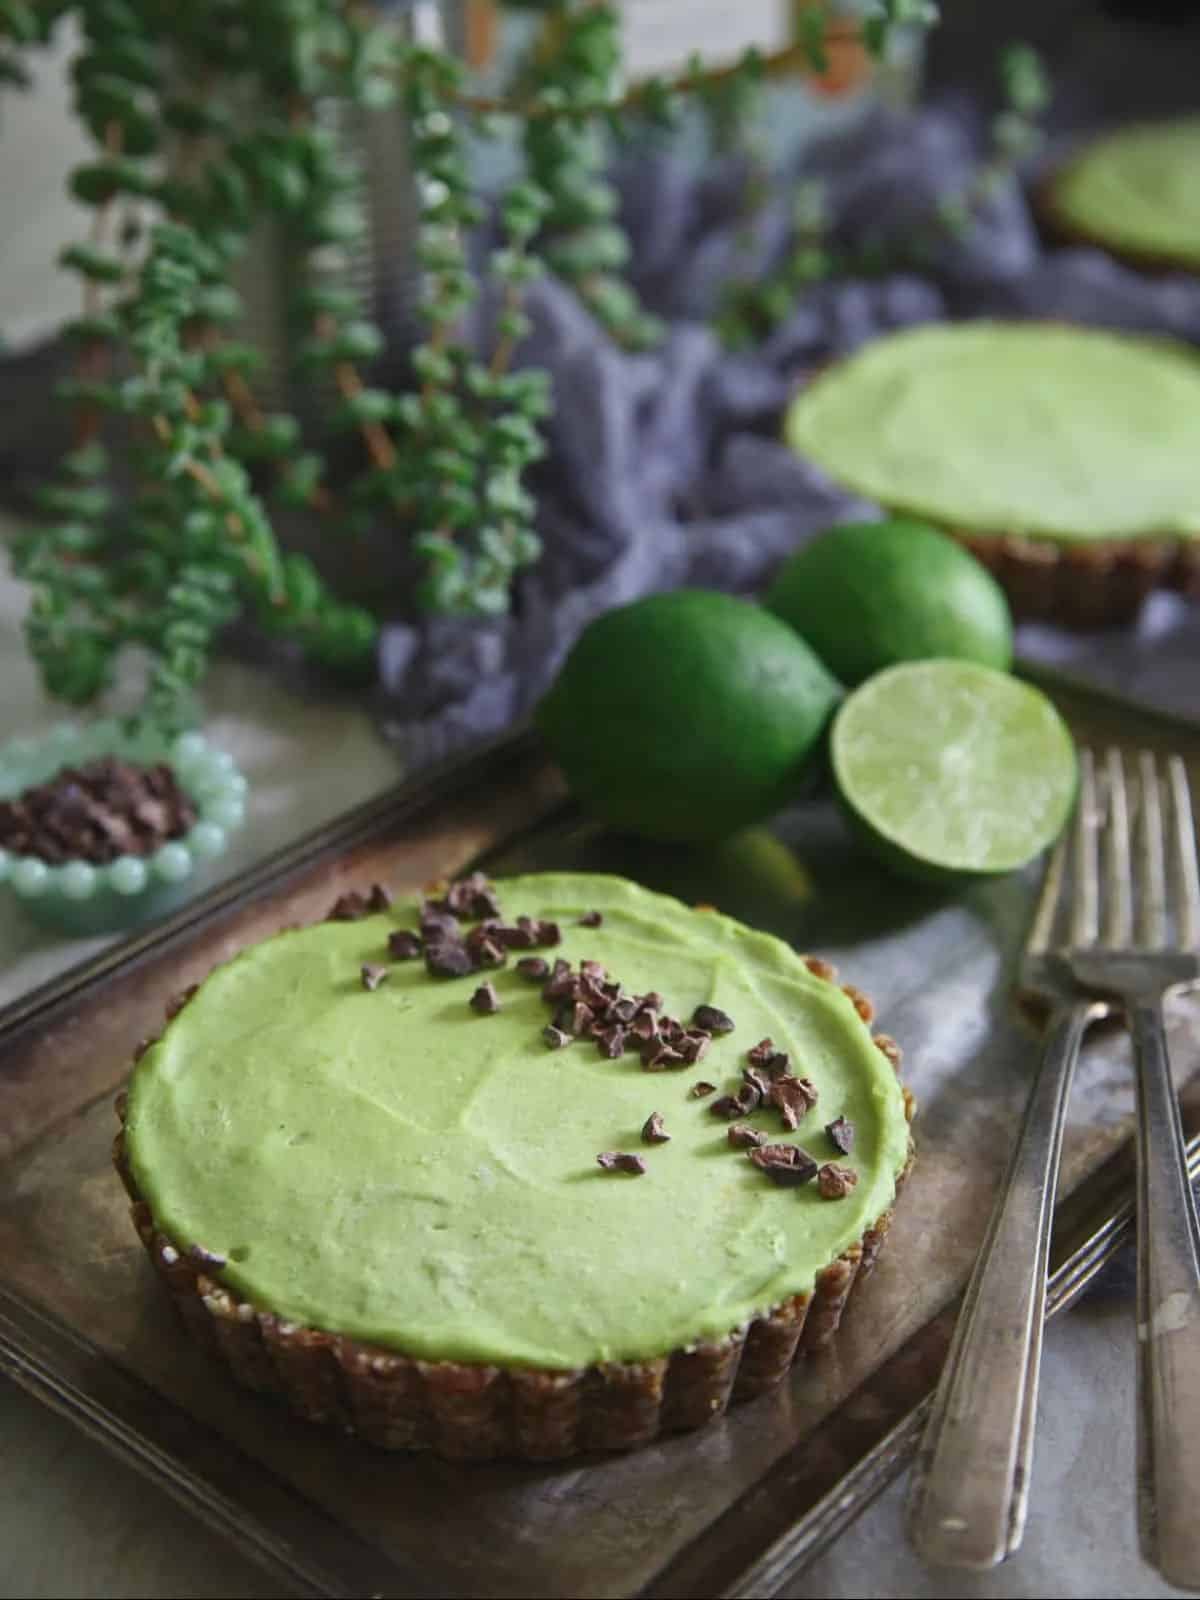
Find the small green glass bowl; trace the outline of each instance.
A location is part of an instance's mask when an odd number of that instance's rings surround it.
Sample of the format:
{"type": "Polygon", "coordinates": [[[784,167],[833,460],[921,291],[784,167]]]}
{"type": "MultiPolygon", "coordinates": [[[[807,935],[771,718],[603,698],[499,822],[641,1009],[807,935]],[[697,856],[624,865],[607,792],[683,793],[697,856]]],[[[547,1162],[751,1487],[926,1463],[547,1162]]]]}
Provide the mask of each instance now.
{"type": "Polygon", "coordinates": [[[66,768],[108,755],[140,764],[168,763],[196,808],[198,820],[186,834],[144,857],[126,855],[104,865],[75,860],[53,865],[33,856],[13,854],[0,849],[0,881],[9,887],[32,918],[58,931],[79,935],[124,928],[158,914],[184,897],[187,881],[199,866],[223,854],[230,834],[244,823],[247,782],[228,753],[215,748],[198,732],[187,732],[171,740],[148,731],[130,732],[117,721],[104,720],[80,727],[60,723],[38,738],[16,738],[0,748],[0,800],[8,800],[66,768]]]}

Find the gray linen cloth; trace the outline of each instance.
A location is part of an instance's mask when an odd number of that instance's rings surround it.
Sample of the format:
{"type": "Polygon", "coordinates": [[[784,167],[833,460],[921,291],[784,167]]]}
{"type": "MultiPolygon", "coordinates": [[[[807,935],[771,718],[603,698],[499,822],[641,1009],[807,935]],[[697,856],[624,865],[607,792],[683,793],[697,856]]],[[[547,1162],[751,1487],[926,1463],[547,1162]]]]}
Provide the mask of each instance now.
{"type": "MultiPolygon", "coordinates": [[[[790,190],[799,177],[824,183],[835,242],[847,249],[905,239],[942,198],[962,192],[976,155],[977,125],[969,107],[953,103],[902,118],[881,113],[855,136],[807,155],[802,170],[786,171],[748,237],[738,215],[745,175],[734,160],[696,170],[665,148],[641,150],[616,170],[634,254],[632,275],[648,305],[668,321],[667,338],[652,354],[621,351],[561,284],[547,278],[529,291],[533,327],[519,358],[550,373],[555,408],[548,424],[550,455],[537,477],[544,556],[517,584],[513,613],[500,620],[395,620],[384,628],[379,657],[381,723],[415,768],[527,716],[582,628],[598,613],[649,592],[689,584],[753,595],[791,551],[834,522],[878,514],[878,508],[845,492],[780,442],[781,415],[790,396],[822,365],[893,329],[937,319],[975,317],[1061,318],[1126,330],[1164,333],[1200,344],[1200,281],[1188,276],[1145,278],[1091,249],[1050,250],[1038,238],[1023,191],[1014,183],[989,204],[966,243],[945,244],[920,270],[824,283],[799,298],[792,314],[751,352],[729,354],[706,324],[728,279],[766,271],[786,246],[790,190]]],[[[1155,598],[1139,626],[1083,638],[1041,626],[1021,629],[1020,650],[1176,711],[1200,714],[1200,609],[1166,595],[1155,598]]]]}

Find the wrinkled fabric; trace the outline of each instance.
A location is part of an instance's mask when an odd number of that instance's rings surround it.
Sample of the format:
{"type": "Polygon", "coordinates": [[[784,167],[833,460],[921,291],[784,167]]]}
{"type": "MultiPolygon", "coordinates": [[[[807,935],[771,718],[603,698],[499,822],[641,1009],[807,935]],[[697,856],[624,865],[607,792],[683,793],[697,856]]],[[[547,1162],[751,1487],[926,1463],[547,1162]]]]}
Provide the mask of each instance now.
{"type": "MultiPolygon", "coordinates": [[[[598,613],[649,592],[690,584],[754,595],[788,554],[834,522],[878,514],[878,508],[845,492],[781,443],[780,424],[786,401],[822,366],[895,329],[934,320],[978,316],[1064,319],[1200,342],[1200,280],[1186,276],[1145,278],[1091,249],[1047,250],[1039,239],[1024,194],[1015,183],[994,198],[965,242],[943,244],[921,271],[822,284],[800,297],[792,314],[754,351],[729,354],[706,325],[728,280],[767,271],[787,248],[790,174],[748,230],[740,213],[744,174],[735,161],[694,168],[661,147],[629,157],[615,171],[634,252],[631,276],[649,306],[669,323],[666,338],[652,354],[619,350],[565,286],[546,278],[528,293],[533,330],[520,350],[520,364],[542,366],[551,377],[554,407],[547,429],[550,454],[536,478],[544,556],[517,584],[511,616],[497,620],[395,621],[384,628],[379,658],[383,726],[416,767],[528,715],[582,628],[598,613]]],[[[975,158],[971,112],[953,105],[904,118],[881,114],[851,137],[810,153],[798,175],[823,180],[836,244],[849,249],[907,238],[942,198],[962,192],[975,158]]],[[[1088,639],[1041,627],[1021,630],[1023,651],[1178,709],[1200,714],[1200,612],[1164,596],[1139,626],[1088,639]]]]}

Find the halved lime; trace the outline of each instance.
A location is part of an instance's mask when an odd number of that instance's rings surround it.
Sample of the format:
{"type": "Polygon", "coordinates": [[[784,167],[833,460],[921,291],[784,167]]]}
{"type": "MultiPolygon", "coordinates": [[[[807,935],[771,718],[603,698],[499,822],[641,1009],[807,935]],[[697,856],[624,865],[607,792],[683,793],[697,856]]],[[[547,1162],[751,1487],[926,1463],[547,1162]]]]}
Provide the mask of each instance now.
{"type": "Polygon", "coordinates": [[[1000,874],[1024,865],[1055,840],[1070,814],[1076,789],[1077,763],[1072,737],[1054,705],[1036,688],[991,668],[959,660],[939,659],[895,665],[870,679],[845,700],[832,727],[831,750],[833,773],[841,798],[869,844],[895,869],[922,879],[1000,874]]]}

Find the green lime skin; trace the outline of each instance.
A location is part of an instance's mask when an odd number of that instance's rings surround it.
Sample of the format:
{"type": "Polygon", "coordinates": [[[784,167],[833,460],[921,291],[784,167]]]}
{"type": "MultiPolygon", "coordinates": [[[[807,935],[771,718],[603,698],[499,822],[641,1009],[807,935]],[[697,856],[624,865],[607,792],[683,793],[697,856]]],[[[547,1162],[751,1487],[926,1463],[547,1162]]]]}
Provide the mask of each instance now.
{"type": "Polygon", "coordinates": [[[773,813],[795,799],[842,689],[810,649],[786,624],[754,604],[719,593],[684,589],[647,597],[602,615],[586,627],[537,711],[535,720],[580,802],[609,825],[651,838],[683,842],[712,841],[773,813]]]}
{"type": "Polygon", "coordinates": [[[831,764],[839,798],[864,843],[889,867],[916,880],[942,883],[1008,873],[1029,863],[1058,837],[1071,814],[1077,787],[1077,757],[1070,732],[1050,700],[1034,686],[979,664],[950,660],[900,663],[873,677],[847,697],[834,720],[830,741],[831,764]]]}
{"type": "Polygon", "coordinates": [[[935,657],[964,659],[1008,671],[1013,655],[1013,624],[1005,594],[991,574],[956,540],[919,521],[897,519],[837,526],[820,535],[785,562],[766,597],[765,606],[796,629],[840,680],[850,686],[897,662],[935,657]]]}

